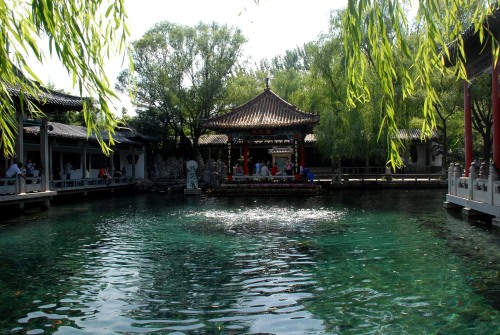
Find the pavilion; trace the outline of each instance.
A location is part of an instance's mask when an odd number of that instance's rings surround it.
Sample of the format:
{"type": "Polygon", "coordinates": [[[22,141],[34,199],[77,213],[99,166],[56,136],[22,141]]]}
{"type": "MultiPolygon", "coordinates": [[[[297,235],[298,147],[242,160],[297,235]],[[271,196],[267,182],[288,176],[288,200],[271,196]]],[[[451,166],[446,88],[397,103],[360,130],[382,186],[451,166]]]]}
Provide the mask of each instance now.
{"type": "MultiPolygon", "coordinates": [[[[109,157],[105,156],[94,133],[89,136],[86,127],[50,122],[47,117],[33,120],[27,112],[17,107],[16,114],[18,124],[14,157],[6,157],[0,154],[0,206],[13,205],[23,209],[26,202],[41,202],[43,206],[48,206],[51,199],[55,196],[70,193],[81,193],[86,195],[88,191],[111,190],[130,187],[136,179],[144,178],[146,171],[145,145],[152,140],[128,128],[115,128],[113,152],[109,157]],[[26,181],[18,176],[8,178],[3,175],[9,166],[15,162],[25,162],[29,160],[35,165],[30,177],[26,175],[26,181]],[[104,183],[103,179],[98,177],[99,168],[108,165],[111,169],[120,170],[120,177],[112,177],[109,183],[104,183]],[[72,163],[72,171],[69,178],[61,176],[64,164],[68,162],[72,163]]],[[[29,98],[45,115],[83,110],[84,101],[79,97],[58,92],[40,86],[39,98],[29,98]]],[[[11,98],[20,106],[19,101],[21,94],[20,88],[8,87],[11,98]]],[[[101,136],[105,141],[110,138],[102,131],[101,136]]]]}
{"type": "Polygon", "coordinates": [[[265,142],[269,145],[268,153],[272,158],[273,162],[281,166],[289,159],[293,164],[293,172],[296,180],[300,180],[300,167],[306,167],[305,150],[305,139],[307,135],[312,133],[313,127],[319,123],[319,115],[305,112],[300,110],[277,95],[269,88],[269,79],[266,79],[266,87],[263,92],[246,103],[233,109],[224,115],[205,120],[202,124],[204,128],[209,129],[227,136],[226,148],[227,152],[228,181],[233,182],[233,169],[236,162],[235,147],[242,146],[244,175],[248,177],[249,171],[248,167],[249,159],[249,143],[265,142]]]}
{"type": "MultiPolygon", "coordinates": [[[[496,43],[500,42],[500,9],[496,8],[490,17],[485,20],[483,24],[491,34],[481,38],[479,33],[475,33],[474,26],[463,32],[462,36],[464,44],[467,76],[468,80],[464,82],[464,116],[465,138],[465,169],[461,168],[459,164],[451,164],[448,173],[448,192],[446,198],[445,207],[452,207],[457,206],[464,209],[465,214],[472,215],[479,213],[491,215],[495,224],[500,223],[500,182],[496,168],[500,166],[500,114],[499,69],[498,59],[492,58],[492,38],[496,39],[496,43]],[[485,72],[491,73],[492,86],[493,132],[493,159],[490,164],[483,162],[479,168],[473,160],[472,141],[472,121],[471,86],[475,78],[485,72]]],[[[446,60],[446,66],[453,66],[457,63],[458,57],[462,57],[455,42],[450,48],[450,58],[446,60]]]]}

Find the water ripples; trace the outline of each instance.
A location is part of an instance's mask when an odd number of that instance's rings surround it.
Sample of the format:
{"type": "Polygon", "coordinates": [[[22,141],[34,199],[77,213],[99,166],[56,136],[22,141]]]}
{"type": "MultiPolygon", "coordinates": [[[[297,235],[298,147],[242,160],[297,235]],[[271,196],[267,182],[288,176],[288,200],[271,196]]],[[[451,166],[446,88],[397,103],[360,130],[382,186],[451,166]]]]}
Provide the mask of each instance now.
{"type": "MultiPolygon", "coordinates": [[[[218,331],[234,334],[274,332],[291,334],[324,333],[322,323],[304,308],[303,301],[311,298],[316,283],[309,269],[316,264],[311,255],[304,253],[297,241],[271,233],[262,235],[249,240],[236,237],[226,245],[219,239],[207,238],[207,234],[201,235],[178,231],[179,236],[169,236],[148,240],[146,235],[148,230],[124,229],[129,224],[122,218],[117,218],[112,222],[106,221],[101,224],[102,235],[108,236],[93,243],[84,245],[79,250],[65,256],[67,262],[80,264],[81,271],[65,279],[65,285],[72,289],[56,303],[40,304],[35,311],[20,319],[19,323],[25,325],[24,329],[45,329],[56,326],[58,334],[106,334],[111,329],[117,333],[138,334],[172,331],[188,334],[212,334],[218,331]],[[228,251],[233,254],[224,255],[228,251]]],[[[314,220],[311,211],[303,210],[293,216],[288,212],[275,213],[271,211],[263,211],[249,215],[239,212],[208,211],[201,214],[189,214],[196,223],[200,219],[216,220],[227,229],[226,234],[231,234],[231,229],[261,223],[272,224],[284,215],[291,217],[282,225],[293,226],[305,220],[314,220]]],[[[326,212],[317,214],[323,218],[335,218],[334,214],[326,212]]]]}
{"type": "Polygon", "coordinates": [[[157,207],[149,213],[129,210],[119,214],[92,216],[57,234],[70,237],[70,247],[58,245],[45,272],[48,284],[44,284],[24,302],[23,313],[9,329],[13,334],[175,334],[374,334],[461,333],[460,327],[466,322],[478,334],[489,326],[479,325],[477,320],[498,324],[498,312],[487,309],[478,297],[468,291],[460,276],[460,264],[443,249],[444,243],[408,224],[407,218],[394,214],[373,218],[370,213],[363,212],[353,215],[347,210],[335,210],[324,207],[308,208],[293,206],[256,205],[240,206],[230,210],[216,207],[204,210],[188,207],[170,208],[157,207]],[[87,228],[79,234],[78,224],[87,228]]]}

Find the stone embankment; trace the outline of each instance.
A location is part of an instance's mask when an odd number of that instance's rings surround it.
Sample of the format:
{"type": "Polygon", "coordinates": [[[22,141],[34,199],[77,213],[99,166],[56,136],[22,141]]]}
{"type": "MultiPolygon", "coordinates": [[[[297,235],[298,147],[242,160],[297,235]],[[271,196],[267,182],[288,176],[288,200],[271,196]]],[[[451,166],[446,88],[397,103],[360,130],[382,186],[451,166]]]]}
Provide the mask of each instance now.
{"type": "MultiPolygon", "coordinates": [[[[144,180],[140,180],[136,182],[136,186],[137,190],[144,191],[160,192],[181,191],[186,187],[186,169],[185,167],[186,161],[180,158],[171,157],[164,159],[157,155],[154,160],[150,171],[148,171],[152,179],[144,180]]],[[[203,189],[213,188],[220,184],[226,177],[227,165],[223,162],[210,159],[206,161],[198,159],[198,167],[199,187],[203,189]]]]}

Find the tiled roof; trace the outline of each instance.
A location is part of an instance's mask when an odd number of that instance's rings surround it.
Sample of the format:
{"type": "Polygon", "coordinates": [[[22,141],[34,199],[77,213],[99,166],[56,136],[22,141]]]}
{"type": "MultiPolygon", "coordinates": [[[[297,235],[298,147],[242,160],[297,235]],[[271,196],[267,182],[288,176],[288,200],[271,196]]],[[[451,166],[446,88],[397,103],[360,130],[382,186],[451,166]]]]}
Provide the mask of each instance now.
{"type": "Polygon", "coordinates": [[[319,115],[303,112],[281,98],[268,88],[261,94],[244,104],[223,115],[213,118],[204,121],[202,125],[206,128],[218,131],[262,129],[271,128],[275,129],[280,128],[307,127],[311,128],[319,122],[319,115]]]}
{"type": "MultiPolygon", "coordinates": [[[[51,112],[46,110],[50,108],[55,111],[72,110],[78,111],[83,109],[83,103],[82,98],[75,96],[58,92],[44,88],[40,88],[41,90],[40,96],[41,98],[40,103],[40,107],[44,109],[47,112],[51,112]]],[[[19,88],[8,86],[7,88],[10,94],[14,97],[19,98],[20,94],[19,88]]]]}
{"type": "MultiPolygon", "coordinates": [[[[419,140],[421,139],[421,135],[422,133],[420,129],[399,129],[398,132],[399,138],[402,140],[419,140]]],[[[439,132],[436,130],[432,130],[430,139],[435,139],[439,138],[439,132]]]]}
{"type": "MultiPolygon", "coordinates": [[[[82,126],[69,125],[61,123],[55,122],[49,122],[48,125],[53,127],[48,133],[49,137],[67,139],[97,142],[97,138],[94,133],[89,137],[87,137],[87,128],[82,126]]],[[[130,139],[124,134],[120,131],[116,131],[113,137],[114,140],[117,145],[142,145],[142,143],[138,141],[130,139]]],[[[24,133],[33,135],[38,136],[40,131],[40,126],[24,126],[24,133]]],[[[102,136],[105,141],[109,140],[108,132],[102,132],[102,136]]]]}
{"type": "MultiPolygon", "coordinates": [[[[474,69],[474,74],[490,67],[491,63],[483,64],[481,62],[481,58],[485,57],[491,59],[491,47],[489,47],[491,40],[490,36],[485,36],[483,41],[481,43],[481,38],[479,32],[476,32],[474,23],[472,25],[461,33],[461,37],[464,43],[466,62],[469,72],[471,67],[479,67],[479,69],[474,69]],[[479,61],[482,64],[475,64],[479,61]]],[[[490,16],[484,21],[483,26],[498,40],[500,37],[500,8],[496,8],[490,16]]],[[[451,66],[455,65],[457,61],[457,57],[462,57],[457,47],[458,41],[454,40],[447,45],[450,53],[450,58],[445,59],[446,66],[451,66]]]]}
{"type": "Polygon", "coordinates": [[[210,146],[225,145],[227,142],[228,136],[224,134],[212,134],[208,135],[201,135],[198,140],[198,144],[201,146],[210,146]]]}
{"type": "MultiPolygon", "coordinates": [[[[210,134],[206,135],[201,135],[198,141],[199,146],[222,146],[226,145],[228,136],[224,134],[210,134]]],[[[291,145],[291,142],[289,140],[265,139],[257,139],[248,142],[258,144],[277,144],[275,143],[283,144],[287,144],[291,145]]],[[[307,134],[304,139],[305,143],[312,143],[316,142],[314,134],[307,134]]]]}
{"type": "Polygon", "coordinates": [[[122,135],[129,139],[134,141],[138,141],[142,143],[147,142],[159,142],[161,141],[157,138],[151,136],[145,135],[142,133],[133,128],[127,127],[118,127],[116,130],[122,135]]]}

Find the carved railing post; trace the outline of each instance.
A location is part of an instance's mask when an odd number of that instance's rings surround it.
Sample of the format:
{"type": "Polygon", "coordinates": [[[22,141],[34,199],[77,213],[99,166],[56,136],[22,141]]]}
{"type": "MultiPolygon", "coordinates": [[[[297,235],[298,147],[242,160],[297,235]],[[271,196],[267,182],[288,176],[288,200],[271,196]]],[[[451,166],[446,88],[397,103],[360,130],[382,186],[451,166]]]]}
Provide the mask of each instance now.
{"type": "Polygon", "coordinates": [[[448,193],[452,195],[456,195],[456,191],[454,185],[455,187],[456,181],[454,175],[455,165],[454,163],[450,163],[448,170],[448,193]]]}
{"type": "Polygon", "coordinates": [[[480,165],[479,172],[479,178],[482,179],[488,179],[488,166],[486,162],[482,162],[480,165]]]}
{"type": "Polygon", "coordinates": [[[477,166],[475,162],[472,162],[470,166],[469,173],[469,177],[473,179],[474,180],[478,178],[477,166]]]}
{"type": "Polygon", "coordinates": [[[477,167],[475,162],[472,162],[470,166],[469,174],[469,178],[468,182],[469,184],[469,200],[472,199],[473,199],[474,187],[474,181],[478,178],[477,167]]]}
{"type": "Polygon", "coordinates": [[[455,180],[454,191],[454,195],[458,195],[457,194],[458,181],[462,174],[462,170],[460,165],[457,163],[456,162],[454,169],[453,179],[455,180]]]}
{"type": "Polygon", "coordinates": [[[493,160],[490,160],[489,172],[488,179],[488,187],[490,204],[494,204],[494,198],[496,191],[494,187],[494,182],[499,178],[496,166],[493,160]]]}

